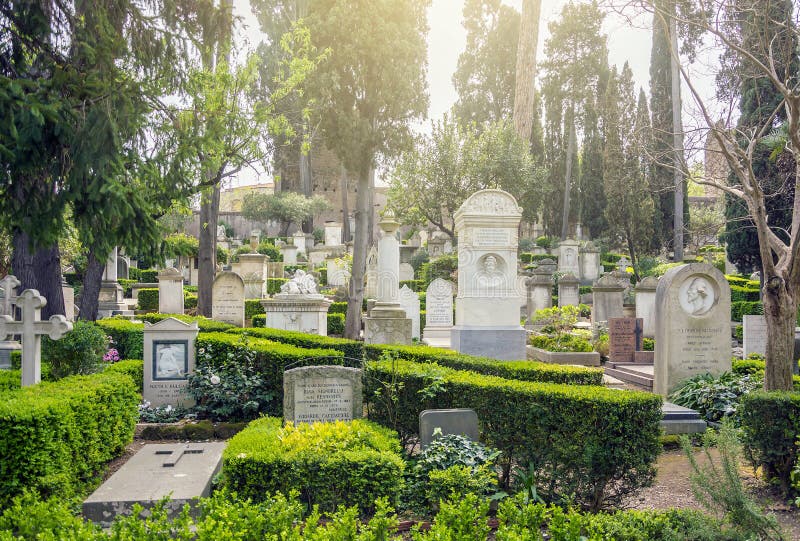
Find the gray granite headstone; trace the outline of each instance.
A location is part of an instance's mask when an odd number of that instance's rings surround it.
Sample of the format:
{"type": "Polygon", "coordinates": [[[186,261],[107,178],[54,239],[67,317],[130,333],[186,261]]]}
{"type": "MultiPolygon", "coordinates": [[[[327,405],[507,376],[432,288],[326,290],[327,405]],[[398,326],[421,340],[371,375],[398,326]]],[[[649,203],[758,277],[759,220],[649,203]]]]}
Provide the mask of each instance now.
{"type": "Polygon", "coordinates": [[[765,316],[761,315],[743,315],[743,348],[745,357],[750,354],[754,353],[762,355],[766,355],[767,333],[767,328],[765,316]]]}
{"type": "Polygon", "coordinates": [[[422,449],[426,448],[437,436],[452,434],[462,435],[473,441],[479,441],[479,433],[478,418],[476,412],[471,409],[435,409],[422,411],[419,415],[419,424],[420,444],[422,449]]]}
{"type": "Polygon", "coordinates": [[[219,472],[226,441],[183,444],[147,444],[140,450],[85,500],[82,506],[83,516],[107,528],[117,515],[128,515],[132,513],[133,505],[137,503],[148,509],[167,496],[171,498],[166,507],[169,516],[177,516],[185,504],[194,505],[193,498],[209,496],[213,477],[219,472]]]}
{"type": "Polygon", "coordinates": [[[318,422],[349,421],[363,416],[362,382],[360,369],[340,366],[307,366],[284,371],[283,380],[284,397],[283,402],[284,419],[295,423],[306,422],[311,423],[318,422]]]}

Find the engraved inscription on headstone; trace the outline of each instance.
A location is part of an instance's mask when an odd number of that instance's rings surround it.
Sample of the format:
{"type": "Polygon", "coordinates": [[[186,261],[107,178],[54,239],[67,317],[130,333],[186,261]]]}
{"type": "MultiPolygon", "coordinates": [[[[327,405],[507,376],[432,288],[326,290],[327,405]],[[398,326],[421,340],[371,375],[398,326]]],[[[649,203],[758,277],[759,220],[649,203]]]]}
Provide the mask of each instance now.
{"type": "Polygon", "coordinates": [[[745,356],[754,353],[762,355],[766,355],[767,333],[767,328],[765,316],[761,315],[743,315],[743,348],[745,356]]]}
{"type": "Polygon", "coordinates": [[[222,272],[217,275],[212,286],[212,316],[215,320],[239,326],[244,326],[244,281],[238,274],[231,272],[222,272]]]}
{"type": "Polygon", "coordinates": [[[312,366],[292,369],[284,372],[284,418],[295,423],[305,422],[310,423],[319,422],[348,421],[362,416],[362,386],[360,369],[337,366],[312,366]]]}
{"type": "Polygon", "coordinates": [[[488,228],[476,228],[474,235],[474,246],[478,247],[499,246],[506,246],[509,242],[510,235],[508,229],[488,228]]]}
{"type": "Polygon", "coordinates": [[[643,318],[612,318],[608,320],[609,336],[609,359],[613,362],[627,363],[634,362],[634,355],[636,351],[641,349],[641,341],[643,322],[643,318]]]}

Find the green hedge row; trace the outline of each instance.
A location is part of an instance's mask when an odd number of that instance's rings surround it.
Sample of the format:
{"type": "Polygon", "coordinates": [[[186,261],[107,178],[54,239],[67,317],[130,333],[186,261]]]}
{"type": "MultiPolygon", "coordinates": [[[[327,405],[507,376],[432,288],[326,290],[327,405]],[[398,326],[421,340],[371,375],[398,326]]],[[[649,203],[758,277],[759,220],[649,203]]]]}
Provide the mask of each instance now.
{"type": "Polygon", "coordinates": [[[264,314],[265,310],[261,303],[261,299],[245,299],[245,321],[251,320],[254,316],[264,314]]]}
{"type": "Polygon", "coordinates": [[[308,364],[307,360],[312,358],[316,359],[313,364],[340,365],[344,363],[342,353],[333,349],[307,349],[288,344],[276,342],[257,337],[230,333],[210,333],[200,333],[196,341],[197,367],[219,368],[232,363],[237,363],[242,354],[242,348],[246,349],[252,357],[257,371],[264,380],[266,387],[272,390],[274,399],[266,412],[270,415],[282,416],[283,387],[283,373],[286,369],[308,364]]]}
{"type": "Polygon", "coordinates": [[[96,321],[96,324],[113,340],[113,345],[117,350],[121,359],[143,359],[143,324],[139,323],[135,323],[123,318],[104,318],[96,321]]]}
{"type": "Polygon", "coordinates": [[[21,384],[21,370],[17,369],[12,370],[0,370],[0,392],[20,388],[21,384]]]}
{"type": "Polygon", "coordinates": [[[37,385],[0,393],[0,507],[4,507],[10,499],[28,489],[38,492],[45,496],[54,495],[64,498],[79,493],[104,465],[123,450],[132,440],[138,413],[139,396],[135,391],[130,377],[122,374],[102,373],[89,376],[68,377],[56,382],[37,385]]]}
{"type": "Polygon", "coordinates": [[[105,369],[105,373],[121,373],[130,377],[134,383],[134,389],[137,393],[141,393],[143,388],[143,360],[139,359],[124,359],[117,362],[108,364],[105,369]]]}
{"type": "Polygon", "coordinates": [[[362,513],[374,512],[376,501],[382,497],[395,504],[403,482],[404,462],[400,455],[401,448],[395,432],[364,420],[345,422],[284,425],[282,419],[266,417],[253,421],[241,432],[231,439],[223,455],[223,471],[226,485],[240,497],[260,501],[277,492],[289,496],[292,491],[298,491],[303,502],[309,506],[318,505],[321,511],[332,512],[340,505],[357,506],[362,513]]]}
{"type": "Polygon", "coordinates": [[[506,361],[460,354],[451,350],[422,346],[401,346],[368,344],[363,346],[368,360],[378,360],[384,353],[388,353],[399,359],[421,363],[434,363],[457,370],[465,370],[515,380],[535,382],[560,383],[578,385],[602,385],[603,370],[598,368],[551,364],[534,361],[506,361]]]}
{"type": "Polygon", "coordinates": [[[739,409],[744,433],[744,442],[755,465],[763,467],[766,479],[778,482],[785,494],[789,492],[791,473],[796,463],[800,449],[798,442],[800,435],[800,392],[772,392],[758,391],[743,395],[739,409]]]}
{"type": "Polygon", "coordinates": [[[157,278],[159,271],[155,269],[138,269],[138,277],[139,283],[157,283],[157,278]]]}
{"type": "Polygon", "coordinates": [[[268,278],[266,281],[266,290],[267,294],[272,295],[280,292],[281,286],[289,280],[285,278],[268,278]]]}
{"type": "Polygon", "coordinates": [[[159,292],[158,288],[143,288],[139,290],[137,300],[139,310],[158,311],[159,307],[159,292]]]}
{"type": "Polygon", "coordinates": [[[732,284],[730,284],[731,298],[731,302],[739,302],[743,301],[756,302],[760,300],[760,293],[758,288],[753,289],[748,287],[732,284]]]}
{"type": "Polygon", "coordinates": [[[418,280],[415,279],[411,280],[403,280],[399,282],[399,287],[402,288],[405,284],[411,291],[418,292],[424,292],[427,285],[424,280],[418,280]]]}
{"type": "Polygon", "coordinates": [[[763,314],[763,306],[761,302],[755,301],[739,301],[731,303],[731,321],[742,321],[744,315],[752,315],[763,314]]]}
{"type": "Polygon", "coordinates": [[[347,308],[347,302],[333,302],[330,306],[328,312],[329,314],[333,313],[337,313],[346,314],[347,308]]]}
{"type": "Polygon", "coordinates": [[[343,335],[345,327],[345,321],[346,317],[345,314],[337,313],[327,313],[327,335],[343,335]]]}
{"type": "Polygon", "coordinates": [[[139,316],[142,321],[152,323],[156,323],[168,318],[173,318],[187,323],[198,322],[199,333],[208,332],[223,332],[234,327],[233,325],[201,316],[193,316],[181,314],[172,314],[150,313],[139,316]]]}
{"type": "Polygon", "coordinates": [[[259,327],[255,327],[245,329],[237,328],[231,328],[226,332],[236,334],[245,334],[260,338],[304,348],[316,348],[331,349],[339,351],[346,357],[354,359],[362,359],[364,355],[364,343],[359,341],[311,334],[301,332],[259,327]]]}
{"type": "Polygon", "coordinates": [[[649,393],[613,390],[595,386],[580,386],[518,381],[426,364],[398,360],[370,361],[365,382],[365,398],[368,402],[370,418],[398,431],[405,441],[417,434],[420,411],[435,408],[470,408],[476,411],[482,427],[482,441],[502,451],[503,483],[508,483],[511,464],[518,463],[525,469],[534,468],[540,495],[548,501],[573,501],[583,507],[594,510],[616,506],[630,493],[653,482],[655,474],[654,463],[660,449],[661,397],[649,393]]]}

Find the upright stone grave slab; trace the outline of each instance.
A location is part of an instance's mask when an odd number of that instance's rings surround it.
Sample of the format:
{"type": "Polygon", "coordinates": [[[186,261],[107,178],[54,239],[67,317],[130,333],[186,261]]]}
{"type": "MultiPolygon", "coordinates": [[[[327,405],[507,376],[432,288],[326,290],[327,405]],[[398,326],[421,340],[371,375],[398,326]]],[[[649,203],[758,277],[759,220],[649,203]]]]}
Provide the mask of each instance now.
{"type": "Polygon", "coordinates": [[[118,248],[116,246],[109,255],[106,264],[101,284],[98,300],[98,317],[108,317],[120,312],[124,312],[128,307],[124,302],[124,290],[118,282],[117,265],[118,248]]]}
{"type": "Polygon", "coordinates": [[[189,374],[194,371],[195,361],[195,343],[198,333],[198,322],[186,323],[173,318],[168,318],[154,324],[145,323],[144,332],[144,363],[143,398],[153,406],[162,406],[167,405],[188,407],[194,404],[193,400],[185,392],[189,374]]]}
{"type": "Polygon", "coordinates": [[[183,276],[176,268],[168,268],[160,271],[157,276],[159,293],[159,312],[167,314],[184,314],[183,276]]]}
{"type": "Polygon", "coordinates": [[[412,339],[420,340],[420,297],[405,284],[399,291],[399,302],[403,308],[407,317],[411,319],[412,325],[412,339]]]}
{"type": "MultiPolygon", "coordinates": [[[[14,317],[14,306],[17,298],[16,294],[16,290],[21,284],[15,276],[11,275],[6,275],[0,282],[0,316],[7,316],[14,317]]],[[[0,369],[11,369],[12,367],[10,356],[12,351],[16,351],[21,349],[21,344],[13,340],[2,340],[0,343],[0,369]]]]}
{"type": "Polygon", "coordinates": [[[68,285],[63,276],[62,275],[61,281],[62,293],[64,301],[65,316],[68,321],[74,321],[76,308],[75,305],[75,291],[73,287],[68,285]]]}
{"type": "Polygon", "coordinates": [[[414,279],[414,270],[411,264],[407,263],[401,263],[399,266],[399,281],[408,281],[414,279]]]}
{"type": "Polygon", "coordinates": [[[578,306],[580,303],[579,287],[580,283],[578,278],[570,272],[559,278],[558,284],[558,303],[559,307],[570,306],[578,306]]]}
{"type": "Polygon", "coordinates": [[[438,277],[430,283],[426,291],[426,325],[423,331],[423,340],[428,346],[450,348],[450,335],[453,324],[453,288],[452,283],[438,277]]]}
{"type": "Polygon", "coordinates": [[[458,295],[456,301],[456,323],[451,334],[451,346],[459,352],[508,360],[526,360],[526,332],[520,325],[520,308],[524,292],[517,291],[517,265],[518,227],[521,217],[521,210],[513,196],[502,190],[490,189],[473,193],[454,214],[456,232],[458,236],[458,295]]]}
{"type": "Polygon", "coordinates": [[[723,274],[712,266],[700,262],[670,269],[661,279],[657,288],[655,313],[656,325],[654,383],[654,392],[665,396],[684,380],[696,375],[706,373],[717,375],[731,368],[730,311],[730,288],[723,274]]]}
{"type": "Polygon", "coordinates": [[[319,422],[348,421],[363,417],[362,378],[361,369],[338,366],[309,366],[286,370],[283,375],[283,386],[284,392],[283,403],[284,419],[296,423],[306,422],[310,423],[319,422]]]}
{"type": "Polygon", "coordinates": [[[761,315],[743,315],[743,344],[744,356],[746,357],[750,354],[754,353],[762,355],[766,355],[767,335],[767,326],[765,316],[761,315]]]}
{"type": "Polygon", "coordinates": [[[212,290],[212,318],[216,320],[242,327],[244,326],[244,293],[245,289],[244,282],[238,274],[228,271],[217,274],[213,283],[212,290]]]}
{"type": "Polygon", "coordinates": [[[553,278],[553,274],[556,269],[555,261],[551,259],[545,259],[540,261],[538,266],[533,271],[533,275],[527,280],[526,285],[528,294],[527,313],[527,320],[526,324],[532,324],[532,318],[537,310],[552,308],[553,287],[554,283],[553,278]]]}
{"type": "Polygon", "coordinates": [[[365,290],[364,297],[367,299],[376,299],[377,295],[378,263],[378,253],[376,247],[372,246],[369,250],[366,263],[365,284],[365,290]]]}
{"type": "Polygon", "coordinates": [[[559,244],[558,271],[562,273],[570,273],[577,278],[580,278],[581,274],[579,255],[579,242],[573,239],[566,239],[559,244]]]}
{"type": "Polygon", "coordinates": [[[326,222],[324,230],[324,244],[327,246],[338,246],[342,245],[342,223],[338,222],[326,222]]]}
{"type": "Polygon", "coordinates": [[[297,265],[297,254],[298,252],[297,247],[292,244],[287,244],[279,248],[283,258],[283,263],[286,265],[297,265]]]}
{"type": "Polygon", "coordinates": [[[347,269],[346,269],[342,260],[338,258],[327,259],[327,279],[328,285],[338,287],[347,285],[350,275],[347,269]]]}
{"type": "Polygon", "coordinates": [[[643,319],[643,337],[654,338],[655,334],[655,307],[656,291],[658,284],[658,279],[654,277],[650,276],[638,282],[635,288],[635,309],[636,317],[643,319]]]}
{"type": "Polygon", "coordinates": [[[624,288],[619,282],[619,280],[610,274],[604,274],[592,287],[593,302],[592,309],[592,319],[595,323],[605,321],[623,316],[623,294],[624,288]]]}
{"type": "Polygon", "coordinates": [[[581,271],[580,276],[581,282],[590,284],[600,277],[601,273],[600,250],[592,242],[588,242],[579,250],[581,271]]]}
{"type": "Polygon", "coordinates": [[[419,425],[420,445],[423,450],[437,437],[453,434],[463,436],[475,442],[479,441],[479,426],[477,414],[473,409],[443,409],[423,410],[419,415],[419,425]]]}
{"type": "Polygon", "coordinates": [[[642,338],[642,327],[643,323],[642,319],[632,318],[612,318],[608,320],[609,338],[609,358],[612,362],[623,363],[630,363],[635,362],[635,352],[641,350],[642,338]]]}
{"type": "Polygon", "coordinates": [[[63,335],[72,330],[73,326],[63,315],[52,315],[48,321],[41,321],[41,308],[46,305],[46,300],[36,289],[27,289],[18,296],[15,303],[21,313],[22,321],[16,321],[9,315],[0,315],[0,340],[4,340],[13,335],[22,335],[22,372],[21,383],[22,387],[38,384],[41,380],[41,336],[47,335],[54,340],[60,339],[63,335]]]}

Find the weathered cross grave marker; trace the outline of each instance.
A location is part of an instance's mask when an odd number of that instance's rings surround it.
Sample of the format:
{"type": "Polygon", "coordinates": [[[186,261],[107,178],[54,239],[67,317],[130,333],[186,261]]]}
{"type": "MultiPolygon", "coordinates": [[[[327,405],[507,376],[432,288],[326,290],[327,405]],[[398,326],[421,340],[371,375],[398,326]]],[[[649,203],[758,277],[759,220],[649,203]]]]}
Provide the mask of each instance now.
{"type": "Polygon", "coordinates": [[[54,340],[60,339],[63,335],[72,330],[73,326],[63,315],[52,315],[48,321],[41,321],[41,308],[46,305],[46,300],[36,289],[27,289],[17,297],[16,306],[21,309],[22,321],[14,321],[10,315],[0,315],[0,338],[4,339],[9,336],[17,334],[22,335],[22,386],[28,386],[38,384],[41,380],[41,335],[47,335],[54,340]]]}

